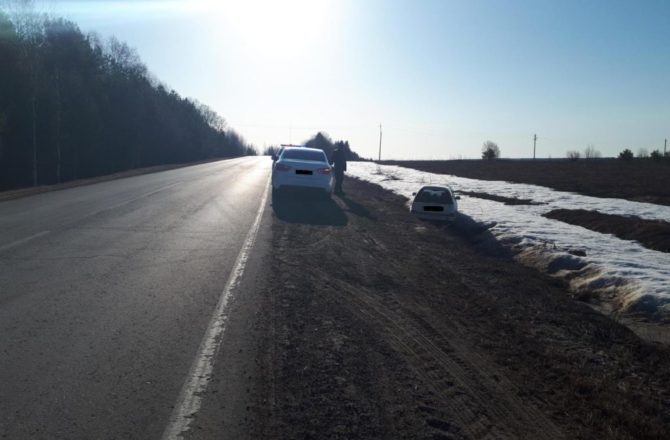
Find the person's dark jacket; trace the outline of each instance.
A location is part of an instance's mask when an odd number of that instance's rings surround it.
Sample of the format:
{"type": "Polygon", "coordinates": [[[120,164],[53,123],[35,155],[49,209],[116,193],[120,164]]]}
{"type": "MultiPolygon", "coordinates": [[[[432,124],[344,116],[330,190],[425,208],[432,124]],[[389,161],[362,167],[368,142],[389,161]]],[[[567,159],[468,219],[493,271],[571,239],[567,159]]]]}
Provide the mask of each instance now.
{"type": "Polygon", "coordinates": [[[334,167],[336,171],[342,171],[340,172],[346,171],[347,167],[347,162],[345,152],[341,149],[337,148],[333,153],[332,158],[332,162],[334,167]]]}

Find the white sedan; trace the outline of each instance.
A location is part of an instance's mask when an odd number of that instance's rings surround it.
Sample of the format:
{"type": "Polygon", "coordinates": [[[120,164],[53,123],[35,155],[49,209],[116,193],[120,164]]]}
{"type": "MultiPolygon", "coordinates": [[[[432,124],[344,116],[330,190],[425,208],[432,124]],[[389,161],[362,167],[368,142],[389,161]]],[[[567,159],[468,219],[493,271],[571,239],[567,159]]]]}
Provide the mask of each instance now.
{"type": "Polygon", "coordinates": [[[450,221],[454,220],[458,211],[457,200],[461,198],[455,195],[450,187],[442,186],[424,186],[416,193],[412,193],[415,197],[410,208],[410,212],[419,218],[426,220],[446,221],[450,221]]]}
{"type": "Polygon", "coordinates": [[[273,194],[275,194],[280,190],[286,188],[298,187],[303,188],[314,188],[322,191],[328,196],[332,195],[334,184],[333,169],[329,163],[325,153],[321,150],[317,149],[298,147],[286,147],[276,159],[272,172],[272,184],[273,194]]]}

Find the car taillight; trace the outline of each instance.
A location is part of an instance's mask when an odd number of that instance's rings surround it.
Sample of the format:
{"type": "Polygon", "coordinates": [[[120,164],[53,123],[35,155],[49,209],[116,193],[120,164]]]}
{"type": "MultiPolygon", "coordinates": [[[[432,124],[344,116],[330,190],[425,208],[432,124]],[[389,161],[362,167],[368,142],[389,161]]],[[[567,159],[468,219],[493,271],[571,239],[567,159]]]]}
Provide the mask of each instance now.
{"type": "Polygon", "coordinates": [[[331,168],[321,168],[323,169],[319,169],[316,171],[320,174],[328,175],[331,174],[332,171],[331,168]]]}
{"type": "Polygon", "coordinates": [[[291,169],[291,167],[287,165],[279,163],[278,162],[275,166],[275,170],[278,171],[290,171],[291,169]]]}

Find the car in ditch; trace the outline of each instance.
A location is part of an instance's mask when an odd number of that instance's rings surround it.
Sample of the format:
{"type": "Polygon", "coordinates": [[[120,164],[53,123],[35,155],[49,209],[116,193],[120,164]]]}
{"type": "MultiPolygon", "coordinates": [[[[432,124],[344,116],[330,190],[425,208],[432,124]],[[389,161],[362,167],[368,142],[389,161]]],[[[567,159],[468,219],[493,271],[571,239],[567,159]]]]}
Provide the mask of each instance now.
{"type": "Polygon", "coordinates": [[[414,198],[411,204],[410,212],[420,219],[438,221],[453,221],[456,217],[458,213],[458,206],[457,201],[461,197],[454,194],[453,190],[447,186],[424,186],[417,192],[413,193],[414,198]]]}
{"type": "Polygon", "coordinates": [[[334,184],[333,170],[324,151],[317,149],[301,147],[285,147],[274,163],[272,173],[272,189],[274,197],[281,191],[288,189],[313,189],[328,197],[332,195],[334,184]]]}

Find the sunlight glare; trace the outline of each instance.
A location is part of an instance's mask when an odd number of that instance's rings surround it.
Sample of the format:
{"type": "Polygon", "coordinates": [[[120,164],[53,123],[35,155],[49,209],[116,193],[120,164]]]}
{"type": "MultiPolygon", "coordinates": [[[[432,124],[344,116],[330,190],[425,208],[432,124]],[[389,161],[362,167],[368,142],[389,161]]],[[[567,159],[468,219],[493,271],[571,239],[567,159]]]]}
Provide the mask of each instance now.
{"type": "Polygon", "coordinates": [[[285,56],[298,55],[302,52],[316,47],[329,33],[328,19],[334,11],[333,2],[324,0],[300,0],[266,1],[261,0],[231,1],[211,1],[211,5],[216,7],[218,14],[228,26],[234,30],[234,34],[247,49],[266,58],[285,56]]]}

